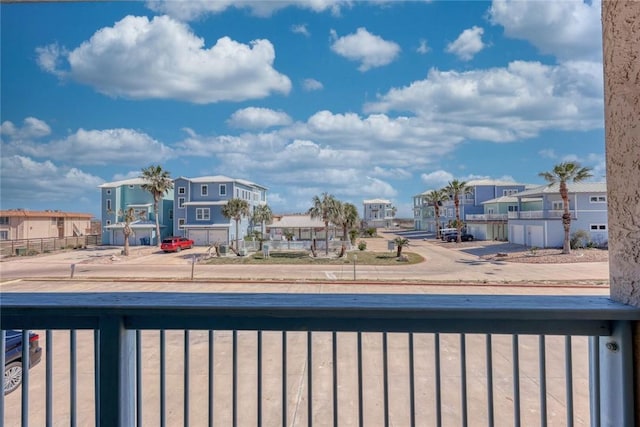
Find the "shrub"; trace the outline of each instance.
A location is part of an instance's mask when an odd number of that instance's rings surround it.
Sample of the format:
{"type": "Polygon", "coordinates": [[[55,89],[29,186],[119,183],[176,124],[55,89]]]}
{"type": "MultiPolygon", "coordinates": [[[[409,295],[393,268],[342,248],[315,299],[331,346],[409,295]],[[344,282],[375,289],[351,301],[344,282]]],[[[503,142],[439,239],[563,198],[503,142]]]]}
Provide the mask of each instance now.
{"type": "Polygon", "coordinates": [[[358,248],[360,251],[364,251],[366,249],[367,245],[367,244],[364,240],[360,240],[358,244],[358,248]]]}
{"type": "Polygon", "coordinates": [[[585,230],[578,230],[572,234],[570,240],[570,245],[571,249],[578,249],[583,248],[590,247],[591,242],[589,233],[585,230]]]}
{"type": "Polygon", "coordinates": [[[365,230],[365,235],[368,237],[373,237],[376,235],[377,231],[378,230],[374,227],[370,227],[365,230]]]}

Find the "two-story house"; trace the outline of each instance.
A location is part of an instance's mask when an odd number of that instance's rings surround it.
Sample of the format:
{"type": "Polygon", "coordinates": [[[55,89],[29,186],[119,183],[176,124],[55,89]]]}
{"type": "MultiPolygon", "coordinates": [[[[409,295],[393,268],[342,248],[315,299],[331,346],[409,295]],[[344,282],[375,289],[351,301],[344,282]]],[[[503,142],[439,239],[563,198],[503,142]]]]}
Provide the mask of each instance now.
{"type": "MultiPolygon", "coordinates": [[[[509,241],[513,243],[542,248],[551,247],[562,247],[564,239],[564,230],[562,222],[563,208],[563,202],[559,192],[559,183],[551,186],[545,185],[521,192],[515,195],[518,205],[516,210],[508,212],[509,236],[509,241]]],[[[599,245],[604,245],[608,241],[607,220],[607,203],[606,182],[583,182],[581,183],[568,183],[569,199],[569,208],[571,216],[571,233],[580,230],[588,231],[591,241],[599,245]]]]}
{"type": "Polygon", "coordinates": [[[34,211],[22,209],[14,209],[12,210],[0,210],[0,240],[12,240],[46,238],[57,238],[82,236],[87,234],[91,234],[91,224],[92,214],[63,212],[56,210],[34,211]]]}
{"type": "Polygon", "coordinates": [[[389,228],[393,225],[393,221],[395,216],[395,210],[392,204],[389,200],[381,199],[372,199],[368,200],[364,200],[363,203],[364,208],[363,215],[363,220],[366,227],[385,227],[389,228]]]}
{"type": "MultiPolygon", "coordinates": [[[[500,197],[512,195],[524,190],[527,186],[515,182],[492,180],[470,180],[465,185],[470,189],[468,193],[459,196],[460,217],[465,223],[468,231],[473,233],[467,222],[471,221],[474,229],[480,229],[490,221],[496,221],[492,217],[489,221],[488,217],[476,216],[485,214],[484,202],[500,197]]],[[[441,204],[439,211],[439,221],[436,225],[435,208],[427,199],[430,191],[426,191],[413,197],[414,220],[417,230],[435,232],[437,227],[446,228],[456,219],[455,204],[452,196],[441,204]]],[[[501,219],[506,226],[506,218],[501,219]]]]}
{"type": "Polygon", "coordinates": [[[173,214],[173,190],[166,192],[158,207],[158,212],[154,212],[154,203],[152,194],[140,187],[147,182],[141,178],[134,178],[125,180],[100,184],[102,205],[102,244],[109,245],[124,245],[124,214],[128,209],[133,208],[135,218],[130,225],[133,232],[129,237],[129,245],[157,245],[156,226],[155,217],[159,215],[160,229],[160,240],[173,234],[172,220],[173,214]]]}
{"type": "Polygon", "coordinates": [[[231,198],[245,199],[249,204],[251,212],[256,206],[267,204],[267,188],[249,181],[219,175],[192,178],[180,177],[174,180],[174,189],[175,193],[173,222],[175,234],[193,239],[196,245],[207,246],[216,243],[228,244],[237,238],[242,239],[250,233],[251,218],[242,218],[237,229],[234,219],[225,217],[222,212],[223,208],[231,198]]]}

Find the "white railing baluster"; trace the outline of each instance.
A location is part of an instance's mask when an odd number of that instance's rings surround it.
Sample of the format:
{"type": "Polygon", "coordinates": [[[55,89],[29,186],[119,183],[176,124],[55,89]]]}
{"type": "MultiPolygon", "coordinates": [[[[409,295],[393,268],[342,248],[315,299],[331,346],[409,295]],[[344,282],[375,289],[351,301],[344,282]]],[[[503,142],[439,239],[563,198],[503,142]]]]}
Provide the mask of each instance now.
{"type": "Polygon", "coordinates": [[[465,334],[460,334],[460,355],[461,387],[461,412],[462,426],[465,427],[468,425],[468,413],[467,390],[467,384],[466,361],[466,338],[465,334]]]}
{"type": "MultiPolygon", "coordinates": [[[[53,350],[53,334],[51,330],[47,330],[45,336],[46,336],[45,353],[45,423],[46,427],[53,427],[53,350]]],[[[100,377],[98,375],[94,375],[96,379],[100,377]]],[[[94,357],[95,360],[100,360],[96,357],[94,357]]],[[[96,426],[98,421],[96,417],[96,426]]],[[[95,370],[96,374],[99,370],[95,370]]]]}

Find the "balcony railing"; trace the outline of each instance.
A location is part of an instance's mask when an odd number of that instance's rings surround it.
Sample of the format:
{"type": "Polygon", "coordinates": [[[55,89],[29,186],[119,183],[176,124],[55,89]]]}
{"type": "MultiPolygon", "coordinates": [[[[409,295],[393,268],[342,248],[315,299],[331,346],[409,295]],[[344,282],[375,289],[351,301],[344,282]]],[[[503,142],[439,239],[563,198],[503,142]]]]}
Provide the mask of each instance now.
{"type": "Polygon", "coordinates": [[[5,293],[0,302],[2,329],[40,330],[45,353],[40,367],[24,371],[23,389],[0,399],[0,419],[7,425],[91,425],[105,426],[188,425],[256,426],[367,425],[552,425],[633,426],[634,409],[631,322],[640,320],[640,309],[613,302],[606,297],[445,295],[137,293],[5,293]]]}
{"type": "Polygon", "coordinates": [[[508,215],[505,213],[503,214],[468,214],[464,217],[466,221],[505,221],[508,219],[508,215]]]}
{"type": "MultiPolygon", "coordinates": [[[[536,211],[530,211],[508,212],[508,219],[561,219],[564,212],[563,210],[540,210],[536,211]]],[[[571,210],[570,213],[573,219],[577,219],[575,211],[571,210]]]]}

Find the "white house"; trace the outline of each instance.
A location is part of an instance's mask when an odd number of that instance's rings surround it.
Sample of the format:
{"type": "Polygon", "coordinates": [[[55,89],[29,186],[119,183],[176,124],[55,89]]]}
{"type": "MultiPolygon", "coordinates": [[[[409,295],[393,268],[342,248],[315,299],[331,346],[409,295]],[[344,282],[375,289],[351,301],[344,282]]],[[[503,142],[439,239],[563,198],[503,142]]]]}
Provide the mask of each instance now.
{"type": "Polygon", "coordinates": [[[363,200],[364,209],[363,220],[366,227],[385,227],[389,228],[392,227],[395,214],[395,208],[389,200],[380,199],[363,200]]]}

